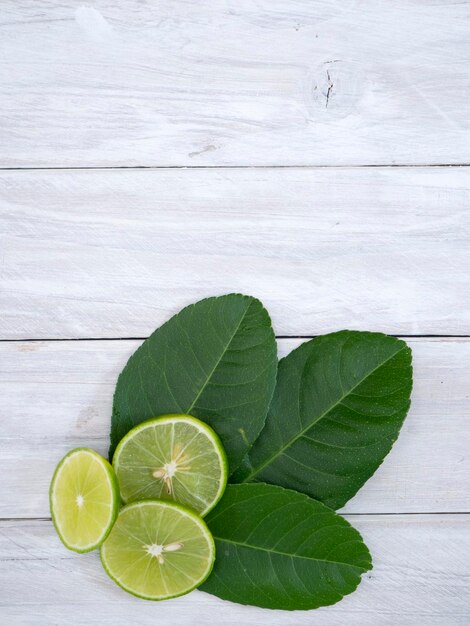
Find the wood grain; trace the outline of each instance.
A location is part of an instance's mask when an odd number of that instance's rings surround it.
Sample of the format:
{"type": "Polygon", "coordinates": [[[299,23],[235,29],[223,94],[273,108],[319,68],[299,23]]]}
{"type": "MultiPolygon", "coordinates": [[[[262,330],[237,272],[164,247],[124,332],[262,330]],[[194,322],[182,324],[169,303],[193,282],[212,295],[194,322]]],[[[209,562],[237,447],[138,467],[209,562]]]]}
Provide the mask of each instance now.
{"type": "MultiPolygon", "coordinates": [[[[0,475],[2,479],[2,497],[0,501],[0,517],[49,517],[48,489],[53,470],[61,457],[73,447],[90,446],[103,454],[107,453],[112,397],[118,373],[139,342],[131,341],[82,341],[78,342],[40,342],[0,343],[0,422],[3,426],[0,441],[0,475]]],[[[411,410],[394,448],[377,472],[344,508],[349,513],[444,512],[470,512],[470,458],[468,453],[470,440],[470,424],[468,418],[468,365],[470,357],[470,340],[422,340],[409,340],[413,352],[415,380],[411,410]]],[[[301,342],[297,340],[280,340],[279,345],[281,355],[285,354],[301,342]]]]}
{"type": "Polygon", "coordinates": [[[0,612],[4,623],[24,626],[34,624],[71,624],[75,626],[132,625],[199,626],[208,622],[230,626],[334,626],[345,623],[364,626],[391,626],[398,623],[402,626],[413,626],[417,623],[427,626],[468,626],[470,591],[468,583],[468,562],[470,558],[470,515],[422,515],[412,516],[392,515],[388,516],[353,516],[348,519],[363,535],[373,555],[374,569],[366,575],[356,592],[332,607],[306,612],[271,611],[229,603],[198,591],[182,598],[160,603],[153,603],[134,598],[118,588],[105,574],[96,552],[83,555],[72,554],[62,546],[49,521],[0,522],[0,612]]]}
{"type": "Polygon", "coordinates": [[[259,297],[270,311],[277,335],[314,335],[347,327],[399,334],[470,334],[470,254],[470,167],[458,168],[316,168],[260,169],[0,172],[0,338],[144,337],[184,306],[203,297],[239,290],[259,297]]]}
{"type": "Polygon", "coordinates": [[[7,0],[2,3],[0,51],[0,82],[2,86],[1,167],[188,165],[253,165],[470,163],[469,81],[468,76],[470,5],[466,2],[449,2],[397,0],[391,3],[324,0],[255,0],[162,2],[94,0],[91,7],[72,0],[38,0],[30,3],[7,0]]]}
{"type": "MultiPolygon", "coordinates": [[[[85,444],[106,453],[114,381],[139,341],[22,341],[7,344],[1,340],[144,337],[186,304],[209,295],[238,291],[258,295],[270,310],[278,336],[315,335],[346,327],[409,335],[470,335],[470,167],[353,167],[349,166],[470,164],[469,2],[320,0],[183,0],[176,2],[94,0],[91,7],[77,0],[3,1],[0,16],[0,168],[61,168],[41,171],[0,171],[0,622],[22,626],[96,625],[237,626],[357,626],[467,626],[470,622],[470,458],[469,387],[470,339],[410,339],[416,372],[412,408],[397,443],[379,470],[345,509],[371,549],[376,566],[354,594],[335,606],[308,613],[273,612],[226,603],[200,592],[157,605],[127,596],[106,577],[96,554],[76,555],[63,549],[48,520],[28,519],[49,516],[47,490],[56,461],[72,447],[85,444]],[[135,167],[172,167],[173,169],[68,170],[64,168],[135,167]]],[[[286,355],[300,340],[280,339],[279,352],[286,355]]]]}

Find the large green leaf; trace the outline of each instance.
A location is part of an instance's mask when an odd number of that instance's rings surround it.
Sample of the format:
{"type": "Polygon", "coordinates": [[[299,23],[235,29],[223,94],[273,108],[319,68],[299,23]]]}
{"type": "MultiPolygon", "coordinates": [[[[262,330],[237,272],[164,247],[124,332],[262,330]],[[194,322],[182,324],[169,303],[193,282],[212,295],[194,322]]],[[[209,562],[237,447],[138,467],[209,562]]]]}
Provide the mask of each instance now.
{"type": "Polygon", "coordinates": [[[276,486],[264,484],[228,485],[222,500],[206,519],[216,543],[217,554],[213,572],[201,589],[225,599],[240,603],[276,609],[309,609],[336,603],[345,595],[354,591],[360,581],[361,575],[372,567],[370,554],[359,533],[344,519],[322,504],[302,494],[276,486]]]}
{"type": "Polygon", "coordinates": [[[205,299],[184,309],[152,334],[131,357],[118,379],[114,398],[111,433],[111,455],[120,439],[135,425],[149,418],[168,413],[188,413],[206,422],[219,434],[227,453],[230,469],[234,470],[262,429],[274,388],[277,365],[276,345],[269,315],[260,302],[254,298],[237,294],[205,299]]]}
{"type": "Polygon", "coordinates": [[[341,331],[306,342],[280,361],[277,384],[264,429],[233,478],[235,482],[258,481],[276,484],[303,492],[335,509],[345,504],[375,471],[381,463],[397,437],[409,407],[412,384],[411,351],[404,341],[382,334],[353,331],[341,331]]]}

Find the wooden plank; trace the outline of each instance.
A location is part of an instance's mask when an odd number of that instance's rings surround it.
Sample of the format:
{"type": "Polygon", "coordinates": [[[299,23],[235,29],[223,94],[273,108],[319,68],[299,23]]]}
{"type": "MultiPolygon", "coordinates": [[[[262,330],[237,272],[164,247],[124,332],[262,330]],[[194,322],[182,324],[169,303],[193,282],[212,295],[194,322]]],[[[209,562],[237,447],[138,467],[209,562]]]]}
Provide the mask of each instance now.
{"type": "MultiPolygon", "coordinates": [[[[49,515],[48,488],[53,471],[58,461],[69,449],[79,446],[89,446],[106,455],[113,389],[119,372],[139,343],[132,341],[81,341],[68,342],[0,343],[0,421],[2,428],[0,439],[0,472],[3,496],[0,500],[0,517],[45,517],[49,515]]],[[[374,476],[344,510],[350,513],[424,512],[470,512],[470,458],[468,453],[470,438],[470,423],[468,419],[468,365],[470,357],[470,340],[410,340],[414,358],[415,381],[412,408],[398,440],[390,454],[374,476]]],[[[285,354],[301,342],[293,340],[280,340],[280,354],[285,354]]]]}
{"type": "Polygon", "coordinates": [[[470,254],[470,168],[409,168],[265,169],[0,172],[0,242],[2,269],[0,276],[0,338],[144,337],[183,306],[205,296],[235,291],[250,293],[262,299],[271,314],[278,335],[314,335],[346,327],[400,334],[470,334],[470,254]]]}
{"type": "Polygon", "coordinates": [[[374,568],[363,580],[356,592],[332,607],[306,612],[269,611],[225,602],[207,594],[196,591],[182,598],[156,604],[138,599],[123,592],[108,578],[101,566],[97,552],[79,556],[67,551],[60,543],[49,521],[0,522],[0,611],[4,623],[19,625],[72,623],[77,626],[138,624],[143,626],[161,623],[167,626],[201,626],[209,620],[216,624],[254,626],[336,626],[340,623],[360,624],[364,626],[389,625],[414,626],[417,622],[426,626],[467,626],[470,618],[470,588],[468,584],[470,573],[470,515],[445,515],[411,516],[394,515],[354,517],[348,518],[363,535],[373,555],[374,568]]]}
{"type": "Polygon", "coordinates": [[[2,3],[0,53],[2,117],[0,136],[1,166],[212,165],[457,163],[470,162],[470,128],[467,108],[470,95],[468,22],[470,11],[468,2],[408,1],[356,3],[342,0],[256,0],[155,2],[94,0],[92,7],[55,0],[39,0],[29,3],[7,0],[2,3]]]}

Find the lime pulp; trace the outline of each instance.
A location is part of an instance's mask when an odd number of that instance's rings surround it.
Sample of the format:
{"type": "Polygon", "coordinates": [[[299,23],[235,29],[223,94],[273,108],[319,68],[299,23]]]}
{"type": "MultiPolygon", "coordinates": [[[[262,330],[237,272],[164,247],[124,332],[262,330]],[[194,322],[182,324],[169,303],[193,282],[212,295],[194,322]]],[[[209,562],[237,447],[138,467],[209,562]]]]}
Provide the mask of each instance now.
{"type": "Polygon", "coordinates": [[[99,547],[108,535],[117,516],[120,502],[118,484],[113,468],[101,455],[88,448],[77,448],[68,453],[57,466],[50,487],[50,505],[53,522],[61,540],[67,548],[79,552],[87,552],[99,547]]]}
{"type": "Polygon", "coordinates": [[[203,520],[190,510],[180,505],[165,501],[147,500],[130,504],[122,508],[111,532],[101,547],[101,560],[108,575],[127,592],[149,600],[162,600],[185,594],[201,584],[211,572],[215,556],[215,548],[212,536],[203,520]]]}
{"type": "Polygon", "coordinates": [[[128,502],[149,499],[162,499],[175,501],[191,508],[203,516],[213,508],[222,495],[227,481],[227,462],[225,453],[219,438],[211,428],[204,423],[188,415],[167,415],[144,422],[128,432],[118,445],[113,458],[113,466],[118,478],[122,500],[128,502]]]}

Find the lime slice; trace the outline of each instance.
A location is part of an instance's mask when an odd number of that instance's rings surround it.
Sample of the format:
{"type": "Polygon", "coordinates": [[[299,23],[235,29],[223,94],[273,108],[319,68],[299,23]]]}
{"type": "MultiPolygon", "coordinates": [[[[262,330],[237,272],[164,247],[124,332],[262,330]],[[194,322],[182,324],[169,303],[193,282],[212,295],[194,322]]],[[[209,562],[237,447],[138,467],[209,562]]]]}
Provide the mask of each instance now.
{"type": "Polygon", "coordinates": [[[50,487],[50,505],[52,518],[59,537],[66,547],[77,552],[87,552],[99,547],[108,535],[117,516],[120,503],[118,483],[113,468],[102,456],[90,449],[84,448],[77,448],[68,453],[57,466],[50,487]]]}
{"type": "Polygon", "coordinates": [[[223,494],[227,480],[227,461],[223,447],[214,431],[204,423],[190,416],[184,415],[170,415],[145,421],[130,431],[119,443],[113,458],[113,465],[119,481],[121,496],[124,502],[151,499],[167,499],[176,501],[188,506],[203,516],[211,510],[223,494]]]}
{"type": "Polygon", "coordinates": [[[121,510],[113,529],[101,548],[101,559],[106,572],[117,584],[130,593],[149,600],[161,600],[185,594],[201,584],[210,574],[215,556],[215,546],[211,533],[202,519],[190,510],[178,504],[160,500],[146,500],[128,505],[121,510]]]}

